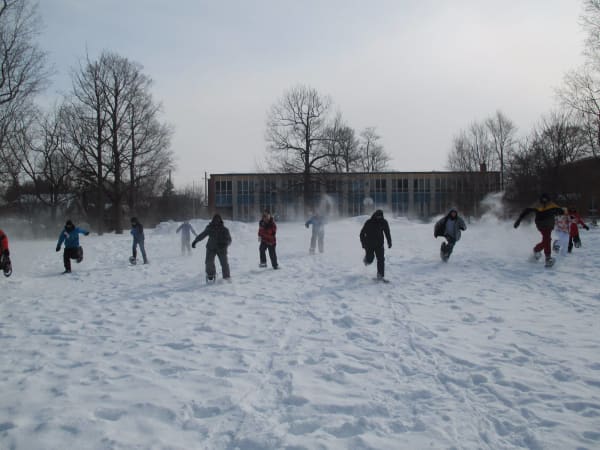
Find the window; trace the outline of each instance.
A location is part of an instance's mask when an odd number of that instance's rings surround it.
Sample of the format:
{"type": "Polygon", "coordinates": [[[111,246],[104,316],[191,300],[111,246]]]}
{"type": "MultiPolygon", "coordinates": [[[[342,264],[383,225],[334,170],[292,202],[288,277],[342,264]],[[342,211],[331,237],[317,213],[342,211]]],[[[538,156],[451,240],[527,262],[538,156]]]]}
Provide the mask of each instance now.
{"type": "Polygon", "coordinates": [[[373,187],[373,199],[376,207],[385,206],[387,203],[387,198],[386,179],[375,179],[373,187]]]}
{"type": "Polygon", "coordinates": [[[259,200],[261,211],[265,209],[270,209],[271,213],[275,213],[275,209],[277,202],[277,193],[276,182],[272,180],[260,180],[258,183],[258,190],[259,200]]]}
{"type": "Polygon", "coordinates": [[[430,214],[430,205],[431,199],[430,184],[430,180],[426,178],[415,178],[413,181],[413,192],[414,206],[417,213],[421,216],[426,216],[430,214]]]}
{"type": "Polygon", "coordinates": [[[392,182],[392,208],[393,212],[397,215],[401,215],[406,214],[408,210],[409,200],[409,179],[393,179],[392,182]]]}
{"type": "Polygon", "coordinates": [[[254,193],[254,181],[246,180],[239,180],[237,183],[237,218],[244,221],[255,219],[253,216],[254,212],[254,204],[255,200],[254,193]]]}
{"type": "Polygon", "coordinates": [[[224,180],[222,181],[215,181],[215,199],[217,207],[232,207],[232,180],[224,180]]]}
{"type": "Polygon", "coordinates": [[[348,211],[350,215],[359,215],[363,214],[364,208],[364,198],[365,186],[363,180],[353,180],[349,186],[349,211],[348,211]]]}

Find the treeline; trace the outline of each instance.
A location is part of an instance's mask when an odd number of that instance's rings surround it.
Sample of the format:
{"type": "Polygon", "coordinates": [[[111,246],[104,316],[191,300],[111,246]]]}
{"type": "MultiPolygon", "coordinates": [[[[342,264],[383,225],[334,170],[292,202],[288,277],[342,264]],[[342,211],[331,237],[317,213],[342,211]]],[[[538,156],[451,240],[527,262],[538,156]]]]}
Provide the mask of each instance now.
{"type": "Polygon", "coordinates": [[[588,36],[584,49],[585,61],[583,66],[566,74],[563,85],[556,89],[558,101],[555,110],[548,113],[528,132],[518,137],[516,125],[500,111],[482,120],[476,121],[455,136],[446,166],[451,170],[474,171],[484,169],[501,171],[505,198],[509,203],[520,204],[530,202],[542,192],[548,192],[558,200],[575,205],[586,212],[595,209],[600,198],[600,187],[597,180],[600,172],[600,0],[584,0],[583,27],[588,36]]]}
{"type": "Polygon", "coordinates": [[[152,96],[152,81],[139,64],[112,52],[105,51],[96,59],[85,57],[71,73],[71,89],[52,108],[44,110],[36,104],[37,97],[49,84],[50,74],[46,55],[37,44],[40,17],[34,4],[27,0],[7,0],[0,3],[0,63],[2,70],[0,81],[0,185],[5,202],[3,210],[30,214],[47,215],[50,222],[61,221],[56,215],[67,213],[87,222],[99,233],[109,230],[122,231],[125,221],[124,214],[139,214],[160,206],[159,198],[166,192],[170,196],[167,180],[174,163],[171,148],[172,127],[163,121],[161,106],[152,96]]]}

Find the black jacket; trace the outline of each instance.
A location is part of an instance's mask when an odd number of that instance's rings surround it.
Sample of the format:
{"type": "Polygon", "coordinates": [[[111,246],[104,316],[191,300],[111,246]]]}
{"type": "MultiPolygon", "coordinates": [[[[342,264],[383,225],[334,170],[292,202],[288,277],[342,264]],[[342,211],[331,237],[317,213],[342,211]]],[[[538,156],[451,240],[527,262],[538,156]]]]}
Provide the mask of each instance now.
{"type": "Polygon", "coordinates": [[[518,227],[523,218],[532,213],[535,213],[535,223],[538,228],[543,229],[554,229],[555,216],[564,214],[564,209],[549,201],[548,203],[529,208],[525,208],[520,215],[514,225],[515,229],[518,227]]]}
{"type": "Polygon", "coordinates": [[[363,248],[379,248],[384,246],[384,234],[390,248],[392,244],[388,221],[384,219],[382,213],[381,215],[375,212],[371,218],[366,221],[359,235],[361,243],[363,248]]]}
{"type": "Polygon", "coordinates": [[[206,227],[204,231],[198,235],[193,241],[192,246],[195,247],[196,243],[208,236],[208,240],[206,246],[207,249],[212,250],[217,250],[226,248],[230,245],[232,241],[230,233],[221,220],[215,220],[213,219],[206,227]]]}

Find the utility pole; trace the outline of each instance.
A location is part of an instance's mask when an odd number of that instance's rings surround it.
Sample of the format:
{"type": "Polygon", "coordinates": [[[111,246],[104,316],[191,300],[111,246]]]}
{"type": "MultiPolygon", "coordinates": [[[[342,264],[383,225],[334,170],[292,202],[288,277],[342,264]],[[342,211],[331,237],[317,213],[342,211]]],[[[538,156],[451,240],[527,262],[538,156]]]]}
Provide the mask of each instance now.
{"type": "Polygon", "coordinates": [[[205,170],[204,177],[204,204],[207,208],[208,206],[208,182],[207,173],[205,170]]]}

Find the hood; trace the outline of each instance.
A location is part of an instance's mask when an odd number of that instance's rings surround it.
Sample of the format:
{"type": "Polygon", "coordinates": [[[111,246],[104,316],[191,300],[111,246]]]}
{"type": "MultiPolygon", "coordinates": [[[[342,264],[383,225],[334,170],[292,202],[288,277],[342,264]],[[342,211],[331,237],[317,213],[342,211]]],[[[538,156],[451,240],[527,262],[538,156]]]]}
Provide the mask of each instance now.
{"type": "Polygon", "coordinates": [[[381,209],[377,209],[372,215],[371,218],[376,220],[383,219],[384,215],[382,210],[381,209]]]}
{"type": "Polygon", "coordinates": [[[221,214],[215,214],[212,219],[211,222],[213,225],[223,225],[223,221],[220,215],[221,214]]]}

